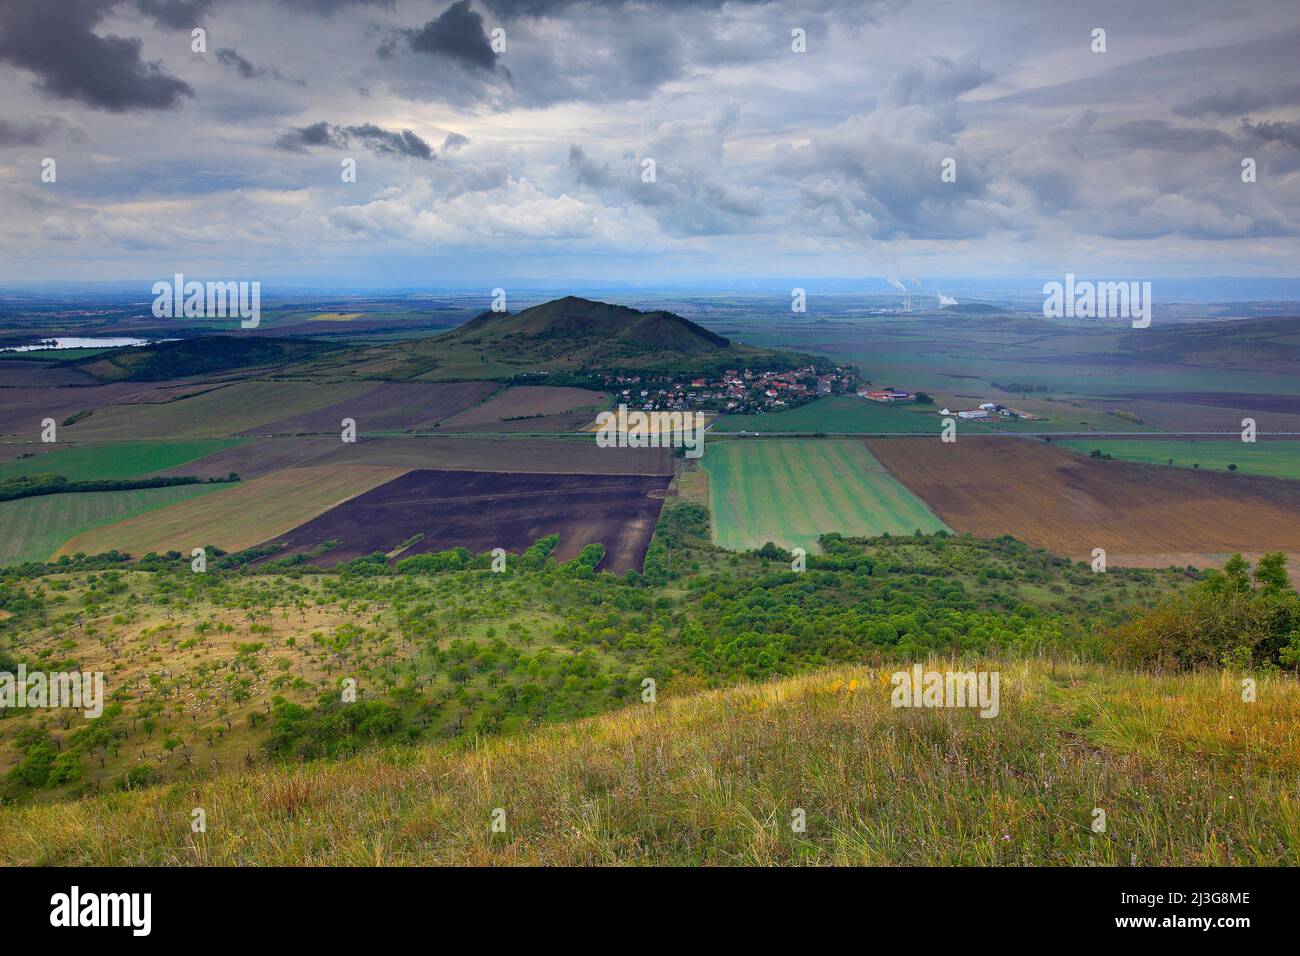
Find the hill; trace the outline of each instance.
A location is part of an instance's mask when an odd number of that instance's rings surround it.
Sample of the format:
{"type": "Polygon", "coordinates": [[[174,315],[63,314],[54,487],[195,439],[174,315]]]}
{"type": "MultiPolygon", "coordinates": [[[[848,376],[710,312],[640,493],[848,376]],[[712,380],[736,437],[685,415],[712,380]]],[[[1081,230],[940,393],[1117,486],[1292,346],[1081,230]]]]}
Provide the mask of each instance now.
{"type": "Polygon", "coordinates": [[[1300,370],[1300,316],[1285,316],[1262,319],[1197,322],[1189,325],[1163,325],[1153,324],[1152,328],[1124,334],[1117,344],[1116,353],[1146,362],[1164,362],[1241,369],[1260,369],[1294,374],[1300,370]]]}
{"type": "Polygon", "coordinates": [[[1000,715],[983,720],[975,710],[893,708],[889,668],[848,667],[761,685],[749,684],[631,707],[604,716],[457,749],[437,747],[394,749],[339,761],[266,768],[182,786],[149,788],[61,805],[13,808],[0,815],[0,864],[15,866],[48,865],[781,864],[872,865],[1297,865],[1297,754],[1290,734],[1300,716],[1300,689],[1289,679],[1261,678],[1258,703],[1235,705],[1237,680],[1217,673],[1147,676],[1064,663],[932,660],[925,667],[1000,671],[1000,715]],[[190,832],[195,807],[206,812],[206,833],[190,832]],[[1105,811],[1104,830],[1094,831],[1098,808],[1105,811]],[[492,832],[494,813],[505,832],[492,832]]]}
{"type": "Polygon", "coordinates": [[[399,379],[511,378],[516,375],[555,372],[630,370],[682,372],[703,372],[740,366],[756,369],[786,367],[813,362],[812,358],[750,347],[732,341],[672,312],[641,310],[568,296],[513,313],[484,312],[453,330],[429,339],[370,349],[360,361],[360,370],[366,374],[399,379]]]}
{"type": "Polygon", "coordinates": [[[446,341],[495,342],[499,344],[520,339],[533,343],[556,340],[560,349],[581,349],[597,343],[607,348],[623,348],[634,354],[654,349],[685,355],[697,355],[729,347],[729,340],[669,311],[643,312],[629,307],[606,304],[573,296],[567,296],[522,311],[518,314],[485,312],[447,335],[446,341]]]}
{"type": "Polygon", "coordinates": [[[337,350],[338,346],[297,339],[224,335],[208,335],[113,350],[106,354],[92,356],[68,363],[103,381],[160,381],[241,370],[306,362],[337,350]]]}

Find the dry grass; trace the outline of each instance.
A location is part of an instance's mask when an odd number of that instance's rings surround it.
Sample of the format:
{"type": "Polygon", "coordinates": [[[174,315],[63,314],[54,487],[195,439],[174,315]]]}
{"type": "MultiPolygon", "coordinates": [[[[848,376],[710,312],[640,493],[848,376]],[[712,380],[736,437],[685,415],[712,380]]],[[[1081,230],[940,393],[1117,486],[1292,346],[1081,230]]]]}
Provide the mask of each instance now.
{"type": "Polygon", "coordinates": [[[973,711],[892,709],[887,673],[856,668],[696,695],[458,750],[434,748],[393,750],[335,763],[271,768],[76,802],[0,811],[0,861],[11,865],[724,864],[959,864],[1124,865],[1295,864],[1300,861],[1300,825],[1296,781],[1300,763],[1300,687],[1288,678],[1260,678],[1257,703],[1241,703],[1238,679],[1222,674],[1143,676],[1079,665],[1021,662],[980,665],[1002,674],[1001,716],[983,720],[973,711]],[[207,833],[189,830],[194,807],[206,810],[207,833]],[[505,810],[506,833],[490,832],[493,809],[505,810]],[[1106,832],[1091,831],[1094,807],[1107,811],[1106,832]],[[791,812],[806,810],[807,832],[792,832],[791,812]]]}

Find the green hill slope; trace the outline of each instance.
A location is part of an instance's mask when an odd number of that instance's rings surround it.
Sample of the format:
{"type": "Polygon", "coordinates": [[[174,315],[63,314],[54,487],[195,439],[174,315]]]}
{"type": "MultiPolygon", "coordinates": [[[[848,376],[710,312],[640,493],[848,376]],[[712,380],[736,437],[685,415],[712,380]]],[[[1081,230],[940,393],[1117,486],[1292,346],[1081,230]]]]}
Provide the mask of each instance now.
{"type": "Polygon", "coordinates": [[[1217,673],[1156,677],[1041,661],[963,663],[1001,672],[1000,714],[985,720],[974,711],[891,707],[889,669],[846,668],[770,683],[695,694],[459,750],[433,747],[392,750],[336,762],[253,770],[186,786],[156,787],[61,805],[20,808],[0,812],[0,862],[6,865],[815,864],[862,865],[1296,865],[1300,860],[1297,750],[1286,744],[1300,715],[1300,687],[1284,677],[1261,680],[1258,703],[1232,706],[1237,682],[1217,673]],[[190,831],[195,807],[205,810],[206,833],[190,831]],[[1105,810],[1105,831],[1093,832],[1096,808],[1105,810]],[[494,813],[505,831],[492,832],[494,813]]]}
{"type": "Polygon", "coordinates": [[[372,349],[362,360],[361,367],[372,374],[395,378],[448,379],[472,377],[504,378],[525,373],[617,370],[621,369],[689,373],[740,367],[756,368],[789,367],[812,359],[737,344],[673,313],[664,311],[643,312],[635,309],[569,296],[513,313],[486,312],[455,329],[431,339],[372,349]]]}

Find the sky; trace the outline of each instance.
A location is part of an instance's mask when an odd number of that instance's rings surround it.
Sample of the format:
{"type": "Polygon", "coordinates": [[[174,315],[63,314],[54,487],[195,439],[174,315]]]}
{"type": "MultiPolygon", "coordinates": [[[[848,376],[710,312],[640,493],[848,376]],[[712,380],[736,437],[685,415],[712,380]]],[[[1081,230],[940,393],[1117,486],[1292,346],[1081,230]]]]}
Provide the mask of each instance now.
{"type": "Polygon", "coordinates": [[[928,276],[1120,278],[1300,275],[1300,4],[1292,0],[890,0],[566,2],[562,0],[0,0],[0,283],[193,278],[350,287],[494,286],[528,277],[670,285],[675,281],[732,283],[774,277],[872,277],[905,282],[928,276]]]}

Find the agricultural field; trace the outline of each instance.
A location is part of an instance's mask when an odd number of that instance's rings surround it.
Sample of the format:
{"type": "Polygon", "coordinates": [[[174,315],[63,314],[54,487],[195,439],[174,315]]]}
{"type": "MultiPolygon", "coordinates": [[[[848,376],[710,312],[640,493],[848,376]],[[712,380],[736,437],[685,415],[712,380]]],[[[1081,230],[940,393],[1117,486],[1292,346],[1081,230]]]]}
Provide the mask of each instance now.
{"type": "Polygon", "coordinates": [[[1241,435],[1243,418],[1254,418],[1258,432],[1300,435],[1300,415],[1277,410],[1279,406],[1265,400],[1263,408],[1235,405],[1227,393],[1201,394],[1207,399],[1222,394],[1224,404],[1218,405],[1203,401],[1178,401],[1169,399],[1155,400],[1143,397],[1132,397],[1105,403],[1103,407],[1123,410],[1140,418],[1146,425],[1169,431],[1198,432],[1219,432],[1241,435]]]}
{"type": "Polygon", "coordinates": [[[849,396],[830,396],[785,411],[755,415],[722,415],[714,428],[721,432],[758,432],[763,434],[788,432],[807,433],[897,433],[938,434],[941,424],[937,412],[940,405],[924,406],[906,404],[890,405],[849,396]]]}
{"type": "Polygon", "coordinates": [[[477,381],[456,383],[382,383],[361,394],[351,394],[341,401],[303,413],[258,425],[253,431],[262,434],[339,433],[343,418],[354,419],[358,434],[388,431],[409,431],[432,427],[442,420],[479,403],[498,387],[493,382],[477,381]]]}
{"type": "Polygon", "coordinates": [[[726,549],[741,550],[759,548],[769,541],[783,548],[802,547],[810,554],[819,552],[818,539],[822,533],[837,532],[850,537],[939,531],[947,527],[928,507],[887,472],[860,440],[779,439],[714,441],[700,461],[708,477],[708,494],[715,542],[726,549]]]}
{"type": "Polygon", "coordinates": [[[545,536],[560,535],[554,555],[560,561],[571,560],[588,544],[604,544],[606,556],[598,568],[615,573],[641,568],[669,481],[667,476],[570,475],[422,470],[410,472],[328,511],[289,532],[270,536],[267,541],[287,541],[287,548],[273,555],[280,558],[307,551],[333,540],[341,543],[312,562],[324,566],[377,552],[400,553],[400,558],[463,547],[476,554],[499,548],[518,555],[545,536]]]}
{"type": "Polygon", "coordinates": [[[41,451],[28,457],[13,459],[0,463],[0,479],[29,475],[50,473],[60,475],[72,481],[83,481],[137,478],[168,469],[179,469],[179,473],[185,473],[184,464],[238,444],[240,439],[196,439],[191,440],[144,442],[110,442],[57,446],[51,451],[41,451]]]}
{"type": "Polygon", "coordinates": [[[1233,552],[1252,554],[1275,550],[1300,556],[1300,484],[1271,478],[1092,459],[1042,442],[1023,438],[976,436],[950,443],[920,438],[869,439],[867,444],[886,467],[954,530],[991,538],[1005,534],[1078,560],[1087,560],[1094,548],[1105,548],[1110,563],[1128,562],[1149,566],[1218,564],[1233,552]]]}
{"type": "Polygon", "coordinates": [[[493,396],[486,401],[440,422],[439,431],[494,432],[516,431],[557,432],[578,432],[592,421],[597,412],[608,406],[609,394],[581,388],[544,386],[515,386],[493,396]]]}
{"type": "MultiPolygon", "coordinates": [[[[119,382],[110,384],[81,387],[13,387],[0,389],[0,435],[25,437],[37,441],[42,430],[41,421],[51,417],[59,428],[59,438],[70,436],[72,426],[64,424],[67,419],[77,416],[79,422],[87,422],[96,415],[121,414],[135,408],[148,408],[155,411],[171,403],[179,403],[184,397],[213,388],[209,386],[174,383],[162,385],[155,383],[119,382]]],[[[127,435],[110,437],[140,438],[149,436],[127,435]]],[[[182,435],[161,437],[186,437],[182,435]]]]}
{"type": "MultiPolygon", "coordinates": [[[[47,495],[0,502],[0,564],[48,560],[70,539],[97,528],[153,512],[171,505],[206,496],[226,487],[222,485],[200,484],[159,488],[47,495]]],[[[111,550],[111,546],[96,547],[96,551],[111,550]]]]}
{"type": "Polygon", "coordinates": [[[245,381],[165,404],[118,404],[103,408],[59,431],[60,437],[78,440],[135,440],[222,437],[233,436],[286,417],[305,413],[364,394],[374,388],[374,383],[331,384],[298,382],[245,381]]]}
{"type": "Polygon", "coordinates": [[[287,531],[321,513],[402,474],[405,469],[340,465],[284,469],[258,478],[220,486],[220,492],[191,501],[183,501],[152,513],[100,526],[71,538],[58,550],[58,554],[97,554],[114,549],[135,555],[173,550],[187,553],[195,547],[214,545],[230,552],[244,549],[287,531]]]}
{"type": "Polygon", "coordinates": [[[1300,479],[1300,441],[1269,439],[1248,443],[1235,439],[1106,439],[1062,441],[1058,443],[1087,455],[1096,449],[1116,459],[1144,464],[1170,466],[1215,471],[1228,471],[1233,464],[1239,473],[1289,479],[1300,479]]]}
{"type": "Polygon", "coordinates": [[[599,448],[592,437],[563,438],[448,436],[420,436],[396,437],[359,437],[355,443],[343,443],[336,437],[295,436],[257,438],[171,470],[164,474],[195,474],[202,477],[223,476],[233,471],[244,477],[256,477],[282,468],[333,465],[365,465],[397,468],[583,474],[634,474],[661,475],[673,473],[671,448],[599,448]]]}

